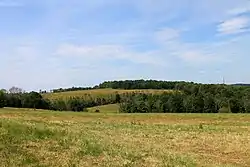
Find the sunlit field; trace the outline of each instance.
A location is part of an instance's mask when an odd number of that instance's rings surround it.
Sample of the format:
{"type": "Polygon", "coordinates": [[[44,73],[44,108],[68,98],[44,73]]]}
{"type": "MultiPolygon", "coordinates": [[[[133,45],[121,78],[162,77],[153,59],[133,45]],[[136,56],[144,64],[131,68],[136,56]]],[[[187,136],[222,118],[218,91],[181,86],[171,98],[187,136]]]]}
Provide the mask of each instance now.
{"type": "Polygon", "coordinates": [[[119,111],[119,104],[110,104],[108,105],[104,105],[93,107],[87,109],[88,112],[97,112],[97,111],[101,113],[118,113],[119,111]]]}
{"type": "Polygon", "coordinates": [[[189,167],[196,166],[250,166],[250,115],[244,114],[146,114],[130,114],[108,113],[107,112],[99,113],[53,112],[49,111],[18,109],[0,109],[0,166],[73,166],[132,166],[136,167],[141,166],[149,167],[154,166],[185,166],[189,167]]]}
{"type": "Polygon", "coordinates": [[[109,96],[117,94],[130,93],[150,93],[157,94],[165,92],[172,92],[172,90],[165,90],[147,89],[143,90],[135,89],[131,90],[115,89],[92,89],[94,90],[90,90],[72,91],[56,93],[49,93],[43,94],[44,97],[52,100],[55,99],[63,99],[73,97],[80,97],[88,99],[90,97],[88,96],[95,97],[102,97],[109,96]]]}

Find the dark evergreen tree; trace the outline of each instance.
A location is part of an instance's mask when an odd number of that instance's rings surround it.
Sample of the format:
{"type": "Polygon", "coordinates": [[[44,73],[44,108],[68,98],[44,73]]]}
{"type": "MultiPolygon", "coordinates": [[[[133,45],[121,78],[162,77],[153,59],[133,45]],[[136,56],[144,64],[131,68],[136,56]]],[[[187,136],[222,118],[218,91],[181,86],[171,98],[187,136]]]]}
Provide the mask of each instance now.
{"type": "Polygon", "coordinates": [[[2,108],[6,106],[6,96],[4,92],[2,91],[0,91],[0,108],[2,108]]]}

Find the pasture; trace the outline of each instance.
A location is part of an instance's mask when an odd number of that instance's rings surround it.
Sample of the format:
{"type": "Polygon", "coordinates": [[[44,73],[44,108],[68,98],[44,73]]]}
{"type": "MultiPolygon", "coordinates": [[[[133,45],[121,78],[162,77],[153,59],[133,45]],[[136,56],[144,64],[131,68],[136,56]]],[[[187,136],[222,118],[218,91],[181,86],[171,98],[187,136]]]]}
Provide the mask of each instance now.
{"type": "Polygon", "coordinates": [[[123,166],[132,167],[145,166],[149,167],[158,166],[185,166],[189,167],[202,166],[250,166],[250,115],[244,114],[139,114],[97,113],[54,112],[38,110],[14,109],[0,109],[0,166],[86,166],[123,166]]]}
{"type": "Polygon", "coordinates": [[[91,97],[101,97],[114,96],[115,94],[132,93],[148,93],[157,94],[165,92],[172,92],[172,90],[167,90],[161,89],[163,90],[151,89],[146,89],[142,90],[138,89],[129,90],[119,89],[112,89],[106,88],[108,89],[94,89],[90,90],[72,91],[56,93],[47,93],[43,94],[43,98],[44,97],[51,100],[56,99],[64,99],[72,97],[78,97],[86,99],[88,99],[91,97]]]}
{"type": "Polygon", "coordinates": [[[88,108],[88,112],[96,112],[97,109],[100,113],[118,113],[119,111],[119,104],[109,104],[107,105],[103,105],[94,107],[88,108]]]}

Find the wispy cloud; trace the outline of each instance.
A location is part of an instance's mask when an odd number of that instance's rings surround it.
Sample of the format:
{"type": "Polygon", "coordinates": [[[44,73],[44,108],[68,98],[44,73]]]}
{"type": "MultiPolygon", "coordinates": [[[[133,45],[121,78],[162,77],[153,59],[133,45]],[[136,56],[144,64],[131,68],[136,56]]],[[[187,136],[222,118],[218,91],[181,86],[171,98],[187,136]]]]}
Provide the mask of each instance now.
{"type": "Polygon", "coordinates": [[[218,25],[218,30],[217,28],[218,33],[222,34],[223,35],[232,34],[236,34],[248,31],[249,29],[249,25],[250,21],[248,17],[247,17],[241,16],[243,17],[237,17],[227,20],[223,22],[218,25]]]}
{"type": "Polygon", "coordinates": [[[162,43],[166,43],[167,41],[167,43],[174,40],[178,39],[180,36],[180,31],[177,29],[169,28],[166,28],[162,29],[156,32],[155,35],[156,40],[157,40],[162,43]]]}
{"type": "Polygon", "coordinates": [[[249,59],[249,46],[250,40],[249,31],[250,19],[249,0],[160,0],[130,0],[124,1],[118,0],[93,0],[89,1],[77,0],[70,1],[66,0],[45,0],[41,1],[27,0],[0,0],[0,20],[3,24],[0,28],[0,56],[2,63],[0,71],[4,71],[0,87],[9,87],[13,85],[19,85],[25,89],[48,88],[64,86],[87,85],[113,79],[142,78],[180,79],[195,80],[200,82],[209,80],[216,81],[216,69],[230,76],[232,81],[241,78],[250,82],[249,75],[244,71],[249,71],[247,63],[249,59]],[[17,6],[23,6],[26,8],[13,9],[3,8],[17,6]],[[200,77],[201,70],[204,77],[200,77]]]}
{"type": "Polygon", "coordinates": [[[210,64],[211,62],[215,62],[219,61],[219,58],[216,58],[213,54],[205,53],[203,50],[203,52],[199,50],[187,50],[181,53],[179,53],[179,55],[184,61],[194,64],[210,64]]]}
{"type": "Polygon", "coordinates": [[[228,12],[229,15],[238,15],[250,12],[250,7],[244,7],[240,8],[236,8],[229,11],[228,12]]]}
{"type": "Polygon", "coordinates": [[[244,6],[234,8],[229,10],[227,13],[230,15],[238,15],[245,14],[250,12],[250,2],[247,2],[249,3],[242,5],[244,6]]]}
{"type": "Polygon", "coordinates": [[[165,65],[159,57],[156,57],[153,52],[144,52],[142,53],[129,50],[122,46],[118,45],[107,45],[83,46],[76,45],[70,44],[66,44],[59,46],[59,47],[54,55],[69,56],[73,58],[76,57],[81,58],[86,61],[86,60],[91,61],[101,61],[109,59],[122,60],[130,61],[130,62],[138,64],[160,65],[165,65]]]}
{"type": "MultiPolygon", "coordinates": [[[[159,51],[161,55],[167,55],[178,58],[180,60],[186,63],[197,66],[207,64],[209,64],[213,62],[221,61],[220,57],[215,57],[216,53],[214,54],[210,53],[207,48],[209,46],[195,43],[191,43],[183,41],[181,37],[181,33],[185,32],[184,31],[176,29],[170,28],[165,28],[161,30],[160,30],[155,33],[155,39],[160,43],[161,47],[159,51]]],[[[188,31],[185,33],[189,33],[188,31]]]]}

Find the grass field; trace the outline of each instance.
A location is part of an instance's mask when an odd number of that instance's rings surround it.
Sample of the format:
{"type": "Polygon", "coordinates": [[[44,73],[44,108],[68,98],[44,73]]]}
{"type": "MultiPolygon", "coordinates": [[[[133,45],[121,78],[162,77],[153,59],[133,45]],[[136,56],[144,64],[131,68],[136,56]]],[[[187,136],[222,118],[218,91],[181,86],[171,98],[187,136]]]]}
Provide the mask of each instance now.
{"type": "Polygon", "coordinates": [[[129,93],[135,92],[151,93],[158,93],[169,92],[172,90],[158,90],[152,89],[138,90],[136,89],[132,90],[114,89],[94,89],[92,90],[73,91],[66,92],[54,93],[49,93],[43,94],[44,97],[50,99],[63,99],[71,97],[86,97],[86,98],[90,95],[95,97],[100,97],[112,95],[118,94],[129,93]]]}
{"type": "Polygon", "coordinates": [[[101,114],[102,113],[118,113],[119,111],[119,104],[108,104],[110,105],[105,105],[94,107],[88,108],[88,112],[96,112],[94,111],[99,110],[101,114]]]}
{"type": "Polygon", "coordinates": [[[243,166],[250,166],[250,115],[240,114],[236,115],[230,114],[132,114],[104,113],[82,113],[64,112],[36,111],[21,109],[0,109],[0,166],[62,166],[87,166],[109,166],[113,167],[120,166],[128,167],[132,166],[136,167],[167,166],[165,167],[185,166],[189,167],[200,166],[216,167],[243,166]]]}

